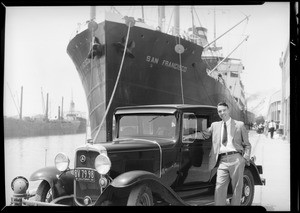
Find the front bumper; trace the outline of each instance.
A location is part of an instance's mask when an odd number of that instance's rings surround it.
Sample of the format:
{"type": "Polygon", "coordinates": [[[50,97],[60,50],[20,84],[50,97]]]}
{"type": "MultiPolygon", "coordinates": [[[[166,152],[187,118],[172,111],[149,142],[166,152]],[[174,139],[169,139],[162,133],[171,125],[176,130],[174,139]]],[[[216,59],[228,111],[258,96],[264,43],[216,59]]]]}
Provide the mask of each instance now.
{"type": "Polygon", "coordinates": [[[28,195],[15,195],[15,193],[11,200],[11,205],[14,206],[72,206],[73,201],[74,197],[73,195],[59,197],[58,199],[54,199],[53,201],[49,203],[37,201],[31,200],[28,199],[28,195]],[[62,203],[69,203],[67,204],[60,204],[62,203]]]}
{"type": "Polygon", "coordinates": [[[74,195],[72,195],[62,196],[58,198],[53,200],[49,203],[36,201],[35,200],[31,200],[29,199],[35,196],[35,191],[30,191],[28,190],[29,186],[29,182],[26,178],[22,176],[18,176],[12,180],[11,187],[14,193],[13,192],[13,196],[11,199],[11,206],[68,206],[72,205],[74,199],[74,195]]]}

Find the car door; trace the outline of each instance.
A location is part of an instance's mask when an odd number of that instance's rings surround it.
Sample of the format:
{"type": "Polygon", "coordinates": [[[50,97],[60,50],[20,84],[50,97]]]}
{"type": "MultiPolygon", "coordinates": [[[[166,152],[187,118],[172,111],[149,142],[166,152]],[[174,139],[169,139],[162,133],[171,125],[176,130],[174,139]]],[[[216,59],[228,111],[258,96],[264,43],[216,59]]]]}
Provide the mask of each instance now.
{"type": "MultiPolygon", "coordinates": [[[[212,143],[210,138],[206,140],[202,140],[195,138],[191,140],[182,140],[181,157],[182,155],[180,173],[182,177],[179,183],[183,187],[189,187],[191,186],[196,187],[200,187],[205,184],[209,182],[211,175],[211,171],[208,170],[209,154],[211,149],[212,143]]],[[[193,112],[184,112],[182,118],[182,132],[183,136],[185,136],[198,132],[205,130],[209,127],[210,121],[209,115],[203,113],[193,112]]]]}
{"type": "Polygon", "coordinates": [[[212,146],[212,137],[205,140],[196,138],[194,138],[187,140],[183,138],[189,135],[193,135],[193,133],[200,132],[206,129],[210,126],[213,121],[219,120],[216,109],[212,108],[197,108],[187,111],[183,112],[182,117],[182,130],[181,157],[179,174],[180,176],[178,183],[178,187],[183,189],[192,188],[204,188],[209,186],[212,177],[215,172],[214,170],[209,170],[209,156],[212,146]]]}

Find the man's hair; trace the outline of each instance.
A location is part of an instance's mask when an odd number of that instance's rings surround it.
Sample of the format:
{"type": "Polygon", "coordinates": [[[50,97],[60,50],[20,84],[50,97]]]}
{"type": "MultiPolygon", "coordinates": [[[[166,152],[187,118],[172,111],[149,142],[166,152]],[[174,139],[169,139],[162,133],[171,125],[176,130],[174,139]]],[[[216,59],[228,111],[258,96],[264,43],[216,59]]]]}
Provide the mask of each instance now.
{"type": "Polygon", "coordinates": [[[224,106],[228,108],[229,108],[228,104],[225,102],[221,102],[217,104],[217,108],[219,106],[224,106]]]}

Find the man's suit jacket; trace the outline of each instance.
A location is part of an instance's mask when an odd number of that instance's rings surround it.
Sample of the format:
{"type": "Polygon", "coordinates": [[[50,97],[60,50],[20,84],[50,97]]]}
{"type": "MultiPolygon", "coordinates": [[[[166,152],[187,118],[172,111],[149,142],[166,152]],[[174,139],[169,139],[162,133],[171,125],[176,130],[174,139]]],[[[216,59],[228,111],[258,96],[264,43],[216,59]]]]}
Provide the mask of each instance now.
{"type": "MultiPolygon", "coordinates": [[[[251,148],[251,144],[249,142],[248,133],[245,127],[243,122],[232,119],[231,120],[231,131],[230,133],[232,137],[232,143],[236,150],[241,153],[246,160],[250,159],[251,148]]],[[[209,128],[201,132],[203,137],[206,139],[212,136],[212,147],[209,156],[209,170],[213,169],[215,167],[217,160],[221,144],[221,133],[222,121],[218,121],[220,122],[213,122],[209,128]]]]}

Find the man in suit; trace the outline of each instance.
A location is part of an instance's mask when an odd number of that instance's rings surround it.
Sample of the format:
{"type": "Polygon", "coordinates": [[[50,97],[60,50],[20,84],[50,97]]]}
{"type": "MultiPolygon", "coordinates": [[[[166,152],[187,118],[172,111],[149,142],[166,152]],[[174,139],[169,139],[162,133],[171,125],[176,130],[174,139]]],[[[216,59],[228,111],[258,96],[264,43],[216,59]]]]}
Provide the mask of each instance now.
{"type": "Polygon", "coordinates": [[[249,164],[251,149],[251,144],[249,143],[248,134],[243,122],[232,119],[229,114],[229,107],[226,102],[222,102],[217,105],[218,114],[223,121],[213,122],[209,128],[201,132],[198,132],[188,137],[203,139],[207,139],[212,136],[212,147],[209,156],[209,170],[213,169],[216,165],[218,167],[217,172],[217,176],[215,192],[215,205],[226,205],[227,191],[230,180],[232,185],[233,196],[231,201],[231,205],[240,205],[243,185],[243,176],[245,164],[249,164]]]}

